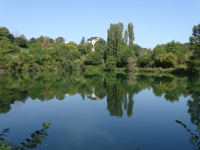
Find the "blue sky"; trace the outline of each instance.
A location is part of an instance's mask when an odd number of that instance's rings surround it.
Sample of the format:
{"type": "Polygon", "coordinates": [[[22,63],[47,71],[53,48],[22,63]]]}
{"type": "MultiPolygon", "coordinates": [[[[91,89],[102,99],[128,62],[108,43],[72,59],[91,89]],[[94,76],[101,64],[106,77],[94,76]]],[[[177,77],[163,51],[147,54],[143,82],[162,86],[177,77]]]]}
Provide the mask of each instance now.
{"type": "Polygon", "coordinates": [[[83,36],[87,39],[95,36],[107,39],[107,31],[111,23],[123,22],[125,29],[130,21],[134,26],[135,39],[134,43],[147,48],[153,48],[158,44],[163,44],[174,40],[183,43],[188,42],[191,35],[193,26],[200,23],[200,12],[199,8],[200,4],[200,0],[156,0],[114,0],[100,0],[102,1],[88,0],[83,1],[77,0],[70,0],[72,1],[64,0],[0,0],[0,26],[4,26],[8,28],[11,33],[17,30],[18,31],[29,39],[32,37],[36,38],[42,35],[51,37],[52,39],[60,36],[65,38],[68,41],[74,41],[79,44],[81,39],[83,36]]]}

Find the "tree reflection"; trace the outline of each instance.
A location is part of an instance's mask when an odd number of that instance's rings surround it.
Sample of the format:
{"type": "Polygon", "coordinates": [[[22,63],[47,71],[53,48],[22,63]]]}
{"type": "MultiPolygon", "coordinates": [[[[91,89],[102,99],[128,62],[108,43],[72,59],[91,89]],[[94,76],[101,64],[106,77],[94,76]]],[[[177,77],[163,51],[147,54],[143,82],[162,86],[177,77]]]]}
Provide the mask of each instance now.
{"type": "Polygon", "coordinates": [[[178,101],[180,96],[187,96],[193,93],[191,89],[193,85],[188,83],[190,79],[187,77],[165,76],[140,75],[136,75],[132,73],[126,74],[117,74],[114,72],[99,72],[94,74],[86,72],[34,72],[30,73],[19,73],[5,74],[0,77],[0,113],[7,113],[11,108],[10,104],[13,104],[16,100],[24,103],[29,96],[32,100],[38,99],[42,101],[47,101],[55,98],[59,100],[65,100],[69,96],[79,94],[84,101],[85,99],[98,100],[107,99],[107,109],[110,113],[111,117],[112,116],[122,117],[124,113],[127,113],[127,116],[131,117],[133,113],[134,95],[145,89],[152,89],[154,94],[157,96],[163,96],[168,101],[172,103],[178,101]]]}
{"type": "Polygon", "coordinates": [[[193,99],[188,100],[187,104],[189,107],[188,112],[191,116],[191,123],[196,125],[200,131],[200,88],[199,90],[200,84],[200,80],[199,78],[197,79],[191,79],[189,83],[187,84],[190,84],[191,88],[189,89],[192,95],[191,98],[193,99]]]}
{"type": "Polygon", "coordinates": [[[196,130],[198,133],[198,135],[194,133],[191,132],[187,127],[187,126],[180,121],[176,120],[176,122],[180,124],[191,134],[191,139],[190,137],[189,142],[194,146],[191,148],[198,150],[200,149],[200,88],[199,90],[200,84],[200,78],[188,78],[188,85],[187,89],[191,95],[191,99],[188,100],[187,105],[189,107],[188,111],[188,115],[189,113],[191,117],[190,119],[191,123],[196,125],[196,130]]]}

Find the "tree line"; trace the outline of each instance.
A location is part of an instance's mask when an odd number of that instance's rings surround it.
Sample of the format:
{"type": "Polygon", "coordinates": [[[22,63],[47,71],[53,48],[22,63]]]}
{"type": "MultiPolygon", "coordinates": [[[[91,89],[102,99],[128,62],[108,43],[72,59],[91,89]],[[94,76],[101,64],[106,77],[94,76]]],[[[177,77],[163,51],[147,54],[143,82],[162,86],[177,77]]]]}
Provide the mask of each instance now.
{"type": "Polygon", "coordinates": [[[139,46],[140,45],[134,43],[135,37],[132,23],[129,23],[127,29],[124,30],[124,25],[120,22],[116,24],[111,24],[107,32],[107,41],[101,39],[96,42],[94,46],[90,43],[85,41],[85,37],[83,37],[79,44],[73,42],[65,43],[65,40],[62,36],[55,39],[45,36],[41,36],[37,38],[32,37],[29,41],[23,34],[19,36],[13,36],[6,27],[0,27],[0,71],[32,71],[55,70],[83,70],[89,68],[97,68],[101,70],[114,70],[117,68],[124,68],[130,71],[133,71],[135,67],[148,68],[183,68],[187,69],[187,72],[198,75],[200,67],[200,24],[193,27],[192,36],[189,38],[190,42],[182,44],[182,43],[174,41],[164,44],[156,46],[153,50],[139,46]],[[95,51],[91,51],[94,47],[95,51]]]}

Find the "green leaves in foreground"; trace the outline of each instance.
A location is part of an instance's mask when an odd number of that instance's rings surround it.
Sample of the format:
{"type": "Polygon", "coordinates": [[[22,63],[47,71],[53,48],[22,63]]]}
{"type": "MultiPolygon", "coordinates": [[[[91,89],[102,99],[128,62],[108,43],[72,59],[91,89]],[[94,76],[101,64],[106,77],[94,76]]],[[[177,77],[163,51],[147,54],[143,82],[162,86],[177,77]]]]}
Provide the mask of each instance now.
{"type": "Polygon", "coordinates": [[[194,146],[191,148],[198,150],[200,149],[200,139],[199,141],[200,137],[199,136],[193,133],[190,132],[192,131],[188,129],[186,125],[181,122],[182,121],[174,120],[179,124],[181,124],[191,135],[191,139],[190,137],[189,142],[194,146]]]}
{"type": "Polygon", "coordinates": [[[44,123],[43,126],[45,128],[50,128],[50,125],[53,123],[51,122],[46,122],[48,123],[44,123]]]}
{"type": "Polygon", "coordinates": [[[32,139],[26,139],[27,143],[21,143],[22,146],[20,146],[17,144],[15,144],[9,143],[2,138],[2,136],[6,136],[5,133],[9,133],[9,129],[6,129],[2,131],[2,134],[0,134],[0,150],[24,150],[28,148],[29,149],[38,147],[37,146],[37,144],[40,144],[44,141],[41,139],[46,139],[46,138],[48,135],[46,129],[50,128],[50,126],[52,122],[48,122],[43,124],[43,129],[36,131],[34,132],[36,133],[32,133],[31,136],[32,139]]]}

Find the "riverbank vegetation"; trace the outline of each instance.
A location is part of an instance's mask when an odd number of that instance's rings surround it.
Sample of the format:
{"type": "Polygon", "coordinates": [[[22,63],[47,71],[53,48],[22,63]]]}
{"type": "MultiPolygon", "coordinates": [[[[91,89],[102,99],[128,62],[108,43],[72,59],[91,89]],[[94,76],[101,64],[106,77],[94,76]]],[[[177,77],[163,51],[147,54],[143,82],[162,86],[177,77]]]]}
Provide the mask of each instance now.
{"type": "Polygon", "coordinates": [[[70,42],[66,45],[64,37],[59,37],[54,40],[52,38],[45,36],[41,36],[38,38],[32,38],[28,40],[23,34],[19,36],[18,35],[14,36],[10,32],[6,27],[0,27],[0,72],[11,71],[34,71],[57,70],[103,70],[132,71],[137,70],[142,71],[155,72],[160,70],[173,73],[180,73],[199,74],[200,66],[200,24],[193,27],[192,36],[189,38],[190,42],[182,44],[182,43],[174,41],[165,44],[157,45],[153,50],[146,48],[144,48],[134,43],[135,36],[132,23],[129,23],[127,29],[124,30],[124,26],[121,22],[117,24],[111,24],[109,29],[107,31],[107,41],[100,39],[93,46],[90,42],[85,42],[85,38],[83,37],[80,43],[70,42]],[[94,47],[95,51],[91,51],[94,47]]]}

